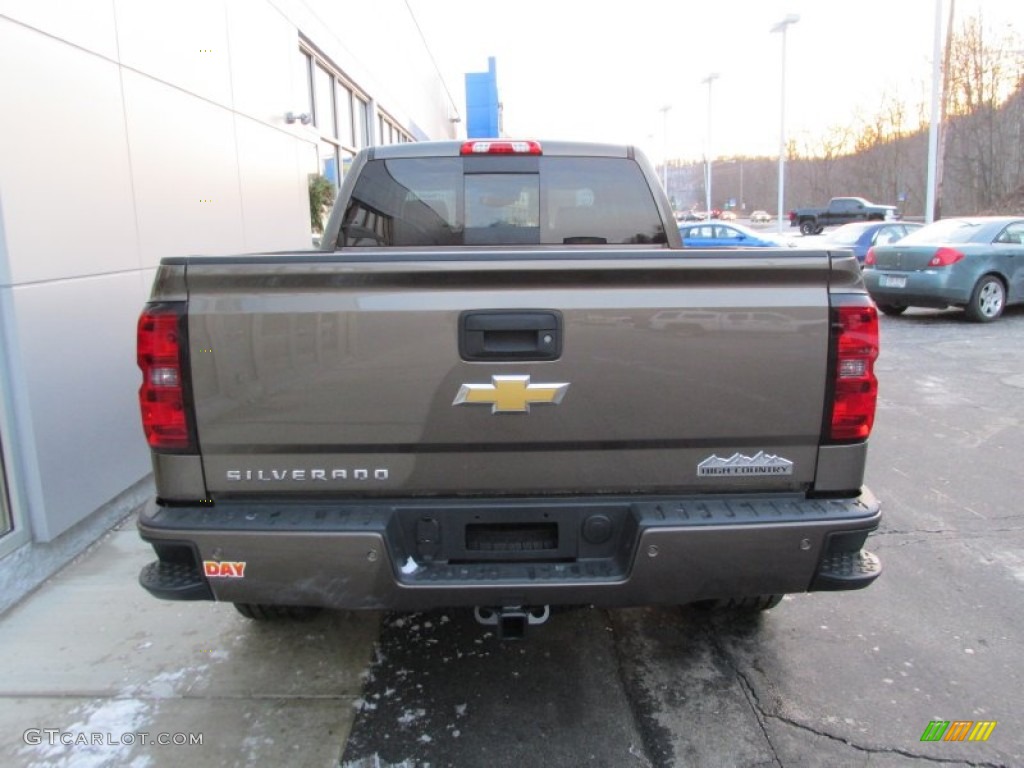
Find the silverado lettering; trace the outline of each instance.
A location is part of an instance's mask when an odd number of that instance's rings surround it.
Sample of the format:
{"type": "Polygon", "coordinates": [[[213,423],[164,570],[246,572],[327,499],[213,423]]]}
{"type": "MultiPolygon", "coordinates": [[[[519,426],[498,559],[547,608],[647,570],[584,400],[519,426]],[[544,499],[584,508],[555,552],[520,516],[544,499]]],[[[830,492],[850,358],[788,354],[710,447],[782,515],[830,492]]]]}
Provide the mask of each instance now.
{"type": "Polygon", "coordinates": [[[236,469],[226,470],[225,477],[230,482],[238,482],[244,480],[273,481],[291,480],[295,481],[314,480],[320,481],[353,479],[360,480],[387,480],[389,476],[389,469],[356,469],[352,470],[344,469],[298,469],[240,470],[236,469]]]}
{"type": "Polygon", "coordinates": [[[141,414],[154,465],[157,492],[139,515],[138,530],[157,553],[139,580],[160,599],[230,601],[249,619],[289,616],[318,608],[415,610],[464,606],[507,637],[546,620],[550,605],[629,606],[696,603],[751,609],[771,608],[787,593],[863,588],[881,572],[878,559],[862,547],[881,521],[879,503],[862,484],[877,395],[878,317],[850,252],[792,248],[715,251],[684,248],[668,201],[648,160],[633,146],[499,140],[409,143],[363,149],[347,168],[319,251],[163,259],[138,326],[141,414]],[[218,565],[222,551],[245,560],[218,565]]]}

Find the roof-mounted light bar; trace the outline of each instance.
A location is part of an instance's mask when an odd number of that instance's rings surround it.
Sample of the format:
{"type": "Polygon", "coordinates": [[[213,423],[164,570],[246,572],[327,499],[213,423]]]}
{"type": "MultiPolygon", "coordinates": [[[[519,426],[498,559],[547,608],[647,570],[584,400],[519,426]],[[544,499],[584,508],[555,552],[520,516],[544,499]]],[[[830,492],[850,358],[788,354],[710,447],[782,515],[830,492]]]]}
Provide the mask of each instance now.
{"type": "Polygon", "coordinates": [[[481,140],[477,141],[467,141],[461,145],[460,155],[499,154],[532,155],[543,155],[542,149],[539,142],[530,140],[481,140]]]}

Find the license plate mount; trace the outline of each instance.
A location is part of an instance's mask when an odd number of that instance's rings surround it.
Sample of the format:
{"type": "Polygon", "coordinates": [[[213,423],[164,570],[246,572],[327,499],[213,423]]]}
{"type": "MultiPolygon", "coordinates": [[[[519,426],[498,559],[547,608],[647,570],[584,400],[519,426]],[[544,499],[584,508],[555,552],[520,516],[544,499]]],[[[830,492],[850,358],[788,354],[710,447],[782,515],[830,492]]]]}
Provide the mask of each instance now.
{"type": "Polygon", "coordinates": [[[901,289],[906,287],[907,280],[906,276],[890,275],[880,275],[880,287],[901,289]]]}

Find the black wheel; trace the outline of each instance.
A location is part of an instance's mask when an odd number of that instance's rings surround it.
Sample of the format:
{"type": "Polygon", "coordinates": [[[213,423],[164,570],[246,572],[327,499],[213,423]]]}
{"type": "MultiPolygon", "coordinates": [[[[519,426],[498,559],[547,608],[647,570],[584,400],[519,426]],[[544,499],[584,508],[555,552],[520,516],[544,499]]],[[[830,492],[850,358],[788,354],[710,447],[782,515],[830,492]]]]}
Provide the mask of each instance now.
{"type": "Polygon", "coordinates": [[[990,322],[996,320],[1002,313],[1005,305],[1006,291],[1004,284],[999,278],[993,275],[988,275],[981,278],[975,286],[968,304],[965,309],[968,319],[977,322],[990,322]]]}
{"type": "Polygon", "coordinates": [[[902,314],[906,311],[907,307],[902,305],[882,304],[877,304],[878,309],[886,315],[893,316],[898,316],[902,314]]]}
{"type": "Polygon", "coordinates": [[[704,610],[725,611],[740,613],[754,613],[771,609],[779,604],[783,598],[783,594],[766,595],[728,598],[715,600],[698,601],[694,606],[704,610]]]}
{"type": "Polygon", "coordinates": [[[821,234],[824,230],[824,226],[818,225],[820,226],[815,227],[814,234],[821,234]]]}
{"type": "Polygon", "coordinates": [[[806,235],[804,236],[814,234],[816,227],[815,221],[807,219],[800,222],[799,227],[801,234],[806,235]]]}
{"type": "Polygon", "coordinates": [[[236,610],[243,616],[249,619],[259,621],[295,621],[302,622],[309,621],[316,617],[321,611],[320,607],[234,603],[236,610]]]}

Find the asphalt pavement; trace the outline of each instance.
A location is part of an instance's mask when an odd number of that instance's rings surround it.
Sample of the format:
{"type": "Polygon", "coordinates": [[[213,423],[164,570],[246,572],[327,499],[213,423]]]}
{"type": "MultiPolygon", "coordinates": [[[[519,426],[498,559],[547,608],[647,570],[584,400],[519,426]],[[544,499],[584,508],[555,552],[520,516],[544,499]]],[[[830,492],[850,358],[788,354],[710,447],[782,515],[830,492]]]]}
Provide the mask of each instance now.
{"type": "Polygon", "coordinates": [[[519,642],[501,641],[462,610],[424,614],[328,613],[307,624],[251,624],[226,605],[154,601],[135,584],[138,568],[152,556],[137,538],[130,520],[0,619],[0,764],[7,766],[341,766],[345,768],[447,766],[921,766],[1024,766],[1022,650],[1024,635],[1024,517],[1018,505],[1024,481],[1024,309],[1011,309],[996,324],[968,324],[960,313],[910,309],[903,317],[882,319],[881,396],[866,482],[883,503],[884,522],[867,546],[882,558],[885,571],[875,584],[861,592],[794,595],[758,618],[728,617],[687,608],[583,609],[558,612],[519,642]],[[986,741],[921,741],[931,722],[995,722],[986,741]],[[202,736],[203,744],[140,744],[140,735],[202,736]]]}

